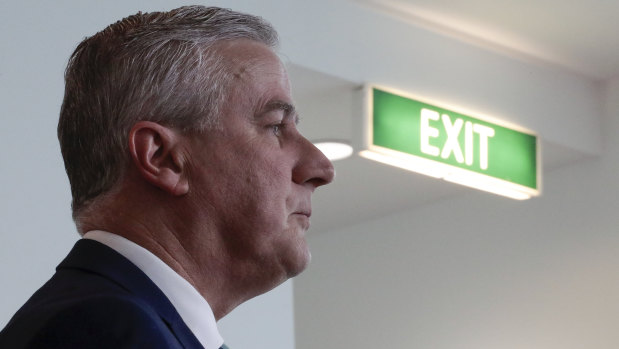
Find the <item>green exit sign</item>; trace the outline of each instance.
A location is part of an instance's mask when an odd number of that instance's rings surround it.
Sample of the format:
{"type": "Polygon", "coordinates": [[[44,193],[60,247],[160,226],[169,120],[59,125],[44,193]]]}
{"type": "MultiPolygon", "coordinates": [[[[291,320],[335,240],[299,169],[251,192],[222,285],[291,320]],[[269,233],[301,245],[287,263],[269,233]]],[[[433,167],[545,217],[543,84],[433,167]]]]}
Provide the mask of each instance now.
{"type": "Polygon", "coordinates": [[[367,150],[360,154],[368,158],[448,180],[472,187],[519,199],[525,199],[539,194],[541,181],[539,160],[540,156],[538,137],[531,133],[517,128],[475,117],[407,97],[382,88],[370,87],[368,91],[369,102],[368,135],[367,150]]]}

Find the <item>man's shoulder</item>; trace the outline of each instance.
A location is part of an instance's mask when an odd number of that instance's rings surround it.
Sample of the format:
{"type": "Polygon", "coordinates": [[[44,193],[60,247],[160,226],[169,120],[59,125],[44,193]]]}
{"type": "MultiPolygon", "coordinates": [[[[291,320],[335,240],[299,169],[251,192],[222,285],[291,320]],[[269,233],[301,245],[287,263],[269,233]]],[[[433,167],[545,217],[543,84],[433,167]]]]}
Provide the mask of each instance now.
{"type": "Polygon", "coordinates": [[[57,298],[22,308],[0,334],[0,347],[15,348],[92,348],[96,347],[125,348],[173,348],[179,345],[167,325],[150,305],[142,300],[127,293],[117,292],[101,292],[96,294],[74,298],[57,298]]]}
{"type": "Polygon", "coordinates": [[[123,307],[129,304],[142,305],[147,308],[143,302],[122,285],[101,274],[89,270],[78,268],[58,268],[55,274],[31,296],[16,314],[15,319],[24,316],[31,317],[63,311],[68,308],[84,306],[95,306],[99,304],[110,303],[123,307]]]}
{"type": "Polygon", "coordinates": [[[81,248],[81,255],[77,259],[74,252],[59,267],[56,272],[18,311],[0,333],[0,348],[125,348],[174,348],[179,346],[167,323],[159,314],[153,299],[145,299],[144,293],[153,294],[154,286],[150,285],[137,291],[122,283],[120,279],[129,279],[139,284],[149,283],[148,279],[112,252],[111,258],[102,258],[101,252],[108,253],[104,247],[102,251],[81,248]],[[117,264],[113,274],[107,273],[107,267],[101,265],[111,262],[117,264]],[[97,262],[81,261],[93,257],[97,262]],[[87,254],[93,251],[100,254],[95,256],[87,254]]]}

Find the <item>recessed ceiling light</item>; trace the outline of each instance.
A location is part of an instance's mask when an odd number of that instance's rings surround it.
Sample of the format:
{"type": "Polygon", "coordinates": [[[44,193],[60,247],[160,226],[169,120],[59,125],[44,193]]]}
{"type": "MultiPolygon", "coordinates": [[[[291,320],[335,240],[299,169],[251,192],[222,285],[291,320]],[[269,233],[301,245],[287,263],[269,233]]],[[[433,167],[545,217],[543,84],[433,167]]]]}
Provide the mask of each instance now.
{"type": "Polygon", "coordinates": [[[348,157],[352,155],[353,151],[352,146],[345,141],[337,140],[324,140],[320,141],[314,142],[314,144],[318,149],[322,151],[329,160],[334,161],[343,159],[348,157]]]}

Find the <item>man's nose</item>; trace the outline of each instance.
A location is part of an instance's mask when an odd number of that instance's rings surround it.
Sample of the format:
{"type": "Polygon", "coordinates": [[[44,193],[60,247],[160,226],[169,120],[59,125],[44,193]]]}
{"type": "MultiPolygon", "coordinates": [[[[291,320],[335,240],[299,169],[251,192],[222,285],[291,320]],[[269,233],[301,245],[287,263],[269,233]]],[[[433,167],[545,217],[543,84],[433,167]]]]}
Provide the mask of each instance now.
{"type": "Polygon", "coordinates": [[[299,142],[299,158],[293,170],[293,181],[298,184],[311,184],[314,189],[320,186],[328,184],[333,181],[335,175],[335,171],[332,163],[321,151],[308,140],[301,136],[299,142]]]}

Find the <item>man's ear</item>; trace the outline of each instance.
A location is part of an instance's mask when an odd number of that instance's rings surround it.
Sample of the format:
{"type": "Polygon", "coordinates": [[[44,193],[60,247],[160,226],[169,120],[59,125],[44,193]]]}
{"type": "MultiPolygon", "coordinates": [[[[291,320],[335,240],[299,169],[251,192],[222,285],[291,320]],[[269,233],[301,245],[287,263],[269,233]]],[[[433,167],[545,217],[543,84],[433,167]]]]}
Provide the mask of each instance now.
{"type": "Polygon", "coordinates": [[[130,131],[129,136],[129,147],[132,160],[139,173],[146,181],[172,195],[179,196],[186,194],[189,188],[186,172],[186,163],[181,144],[182,136],[177,131],[153,122],[145,121],[140,121],[135,124],[130,131]]]}

